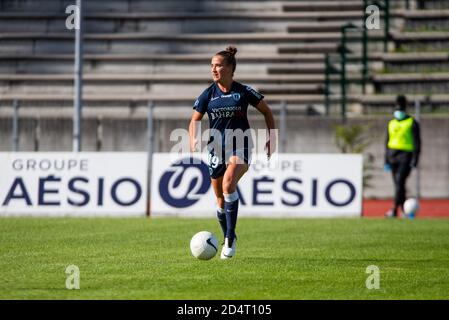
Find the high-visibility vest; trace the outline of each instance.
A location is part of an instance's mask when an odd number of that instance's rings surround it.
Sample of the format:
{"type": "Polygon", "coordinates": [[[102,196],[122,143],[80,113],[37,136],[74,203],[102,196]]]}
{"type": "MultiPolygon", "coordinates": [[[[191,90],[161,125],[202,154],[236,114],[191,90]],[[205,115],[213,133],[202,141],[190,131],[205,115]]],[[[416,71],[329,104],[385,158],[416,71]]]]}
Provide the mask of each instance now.
{"type": "Polygon", "coordinates": [[[414,119],[410,117],[406,119],[401,121],[394,119],[389,122],[388,129],[389,135],[388,148],[393,149],[411,152],[415,151],[414,144],[412,128],[414,119]]]}

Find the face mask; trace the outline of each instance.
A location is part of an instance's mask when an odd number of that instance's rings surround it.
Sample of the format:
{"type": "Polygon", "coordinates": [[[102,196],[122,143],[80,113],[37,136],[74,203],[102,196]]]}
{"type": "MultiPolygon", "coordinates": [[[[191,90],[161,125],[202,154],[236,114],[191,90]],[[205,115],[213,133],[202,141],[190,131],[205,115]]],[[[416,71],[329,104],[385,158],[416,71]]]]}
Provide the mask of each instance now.
{"type": "Polygon", "coordinates": [[[406,115],[405,111],[397,110],[394,112],[394,116],[398,121],[399,119],[399,121],[404,119],[406,115]]]}

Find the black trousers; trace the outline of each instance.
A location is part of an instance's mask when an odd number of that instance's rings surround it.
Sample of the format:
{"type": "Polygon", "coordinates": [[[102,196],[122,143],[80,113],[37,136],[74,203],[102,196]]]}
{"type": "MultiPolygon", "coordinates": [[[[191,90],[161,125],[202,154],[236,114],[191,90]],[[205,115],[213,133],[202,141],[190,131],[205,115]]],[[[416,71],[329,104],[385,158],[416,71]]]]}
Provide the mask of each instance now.
{"type": "Polygon", "coordinates": [[[408,152],[397,150],[389,149],[387,158],[392,168],[392,176],[395,188],[394,213],[396,214],[399,207],[403,210],[403,205],[406,199],[406,181],[411,172],[412,152],[408,152]]]}

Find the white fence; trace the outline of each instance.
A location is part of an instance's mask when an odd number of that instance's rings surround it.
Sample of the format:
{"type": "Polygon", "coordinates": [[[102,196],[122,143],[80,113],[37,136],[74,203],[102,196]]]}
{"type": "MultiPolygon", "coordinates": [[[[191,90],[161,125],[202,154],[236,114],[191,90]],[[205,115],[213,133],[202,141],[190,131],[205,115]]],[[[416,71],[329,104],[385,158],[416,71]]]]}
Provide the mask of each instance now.
{"type": "MultiPolygon", "coordinates": [[[[148,197],[148,155],[144,153],[99,153],[95,152],[67,153],[42,152],[38,153],[0,153],[0,216],[144,216],[147,211],[149,197],[151,201],[151,216],[214,217],[216,209],[215,198],[210,183],[209,172],[206,162],[206,156],[193,158],[166,153],[154,153],[152,164],[151,193],[148,197]],[[183,159],[195,159],[194,163],[184,163],[183,159]]],[[[353,217],[362,215],[362,156],[342,154],[280,154],[269,162],[264,159],[254,158],[249,170],[240,181],[238,188],[240,196],[239,216],[272,217],[353,217]]]]}
{"type": "Polygon", "coordinates": [[[91,152],[71,153],[0,153],[0,216],[28,215],[37,216],[41,215],[50,216],[72,215],[77,216],[145,216],[147,207],[147,153],[95,153],[91,152]]]}
{"type": "MultiPolygon", "coordinates": [[[[240,196],[239,215],[244,216],[273,217],[329,217],[340,216],[349,217],[361,215],[362,207],[362,193],[363,161],[361,155],[336,154],[279,154],[276,160],[269,163],[264,159],[253,159],[249,171],[244,175],[239,184],[238,189],[240,196]]],[[[215,198],[210,182],[206,157],[196,159],[197,164],[185,164],[183,160],[191,156],[184,157],[166,153],[155,153],[153,159],[151,190],[151,216],[180,216],[213,217],[216,211],[215,198]]]]}

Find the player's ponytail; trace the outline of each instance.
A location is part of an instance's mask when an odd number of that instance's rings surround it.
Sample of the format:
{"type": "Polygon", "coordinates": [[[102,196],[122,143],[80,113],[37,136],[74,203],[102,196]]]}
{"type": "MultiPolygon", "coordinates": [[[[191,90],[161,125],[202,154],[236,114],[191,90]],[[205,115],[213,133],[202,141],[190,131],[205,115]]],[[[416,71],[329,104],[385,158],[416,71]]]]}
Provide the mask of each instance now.
{"type": "Polygon", "coordinates": [[[230,46],[226,48],[226,50],[218,52],[216,55],[222,56],[225,62],[233,67],[233,73],[236,69],[236,61],[235,56],[237,52],[237,48],[233,46],[230,46]]]}
{"type": "Polygon", "coordinates": [[[237,48],[233,46],[228,46],[226,49],[227,52],[233,56],[235,56],[237,52],[237,48]]]}

